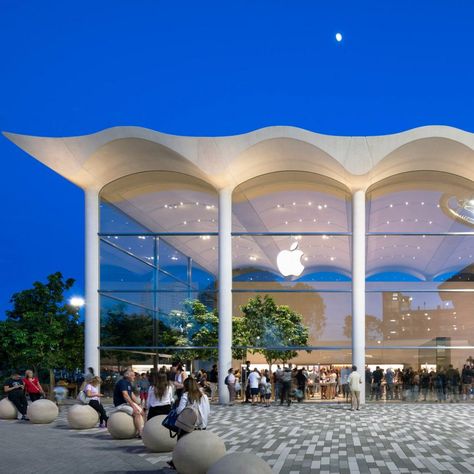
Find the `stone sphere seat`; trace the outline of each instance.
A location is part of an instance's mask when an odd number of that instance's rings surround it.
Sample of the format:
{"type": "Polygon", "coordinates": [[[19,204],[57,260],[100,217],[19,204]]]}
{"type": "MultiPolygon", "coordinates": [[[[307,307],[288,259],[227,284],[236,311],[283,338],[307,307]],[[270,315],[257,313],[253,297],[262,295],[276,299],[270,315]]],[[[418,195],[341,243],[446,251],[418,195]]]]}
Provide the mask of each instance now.
{"type": "Polygon", "coordinates": [[[213,464],[207,472],[207,474],[272,474],[272,469],[264,460],[252,453],[245,453],[233,452],[222,457],[213,464]]]}
{"type": "Polygon", "coordinates": [[[71,407],[68,411],[67,417],[69,426],[74,429],[87,429],[94,428],[97,424],[99,420],[98,414],[92,407],[88,405],[84,405],[76,404],[71,407]]]}
{"type": "Polygon", "coordinates": [[[144,426],[142,438],[145,446],[152,452],[172,452],[177,442],[177,437],[171,438],[169,434],[169,430],[162,425],[162,421],[165,419],[166,415],[157,415],[146,422],[144,426]]]}
{"type": "Polygon", "coordinates": [[[57,417],[59,413],[58,407],[55,403],[50,400],[46,399],[38,399],[30,405],[29,404],[27,413],[29,418],[32,423],[41,424],[45,424],[52,423],[57,417]]]}
{"type": "Polygon", "coordinates": [[[120,411],[116,411],[110,415],[107,423],[107,427],[109,432],[113,438],[118,439],[129,439],[135,437],[136,431],[134,424],[133,417],[125,412],[120,411]]]}
{"type": "Polygon", "coordinates": [[[207,430],[203,431],[196,430],[182,437],[178,442],[173,451],[172,460],[179,474],[206,474],[209,468],[225,455],[226,451],[224,441],[215,434],[207,430]]]}
{"type": "Polygon", "coordinates": [[[12,402],[7,398],[5,398],[0,401],[0,419],[17,419],[18,417],[18,412],[16,408],[12,402]]]}

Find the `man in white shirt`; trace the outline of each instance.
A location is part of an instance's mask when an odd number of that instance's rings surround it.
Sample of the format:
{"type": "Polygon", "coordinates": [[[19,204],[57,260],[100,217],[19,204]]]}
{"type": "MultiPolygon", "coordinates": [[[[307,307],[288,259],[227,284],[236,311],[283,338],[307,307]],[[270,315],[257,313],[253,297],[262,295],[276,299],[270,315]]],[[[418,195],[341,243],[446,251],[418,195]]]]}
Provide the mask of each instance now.
{"type": "Polygon", "coordinates": [[[248,383],[250,387],[250,392],[252,400],[252,404],[256,404],[258,400],[259,388],[260,375],[256,367],[249,375],[248,379],[248,383]]]}
{"type": "Polygon", "coordinates": [[[357,368],[354,364],[352,367],[352,371],[347,380],[350,390],[352,399],[351,402],[351,411],[353,411],[355,406],[358,411],[360,408],[360,387],[362,383],[362,379],[361,375],[357,372],[357,368]]]}

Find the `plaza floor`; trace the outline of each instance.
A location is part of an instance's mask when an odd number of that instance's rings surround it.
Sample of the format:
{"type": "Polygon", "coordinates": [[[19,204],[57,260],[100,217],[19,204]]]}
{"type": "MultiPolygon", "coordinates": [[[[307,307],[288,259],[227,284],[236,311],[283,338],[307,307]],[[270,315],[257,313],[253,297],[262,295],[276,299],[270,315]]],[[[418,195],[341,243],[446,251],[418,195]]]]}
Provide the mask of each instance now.
{"type": "MultiPolygon", "coordinates": [[[[351,412],[344,403],[329,403],[325,404],[304,403],[293,404],[289,407],[276,405],[267,408],[240,404],[229,407],[212,405],[209,428],[225,440],[227,452],[255,453],[271,465],[274,473],[288,474],[307,473],[474,473],[474,403],[440,404],[368,404],[359,411],[351,412]]],[[[152,472],[166,474],[174,472],[165,466],[170,454],[149,453],[140,440],[113,440],[106,430],[97,428],[79,431],[69,429],[66,419],[68,407],[64,406],[57,421],[49,425],[34,425],[28,422],[0,420],[0,452],[2,459],[0,472],[19,473],[113,473],[152,472]]]]}

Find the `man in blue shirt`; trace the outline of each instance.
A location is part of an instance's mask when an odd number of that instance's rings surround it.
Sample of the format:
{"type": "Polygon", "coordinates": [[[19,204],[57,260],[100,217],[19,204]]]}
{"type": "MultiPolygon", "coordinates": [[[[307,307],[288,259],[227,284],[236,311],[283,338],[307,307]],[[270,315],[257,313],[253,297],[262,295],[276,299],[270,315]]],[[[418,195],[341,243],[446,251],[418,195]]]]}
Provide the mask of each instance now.
{"type": "Polygon", "coordinates": [[[144,412],[140,405],[141,405],[140,400],[137,400],[132,390],[132,384],[135,378],[135,374],[132,369],[127,369],[124,374],[122,379],[117,382],[114,389],[113,398],[114,405],[118,411],[122,411],[133,417],[135,427],[137,431],[137,437],[141,437],[144,424],[145,423],[144,412]]]}

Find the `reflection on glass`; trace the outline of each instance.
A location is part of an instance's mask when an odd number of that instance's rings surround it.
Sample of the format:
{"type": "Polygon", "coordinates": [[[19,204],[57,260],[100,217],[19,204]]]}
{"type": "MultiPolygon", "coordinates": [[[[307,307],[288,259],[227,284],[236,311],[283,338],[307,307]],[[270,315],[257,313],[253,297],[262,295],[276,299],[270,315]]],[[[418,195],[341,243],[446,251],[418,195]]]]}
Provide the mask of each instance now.
{"type": "Polygon", "coordinates": [[[464,346],[474,344],[474,323],[471,316],[474,302],[474,293],[468,292],[424,292],[420,293],[396,292],[367,293],[367,313],[372,325],[377,336],[368,340],[368,345],[374,345],[380,341],[385,345],[402,346],[417,346],[436,345],[436,341],[442,338],[448,346],[464,346]]]}

